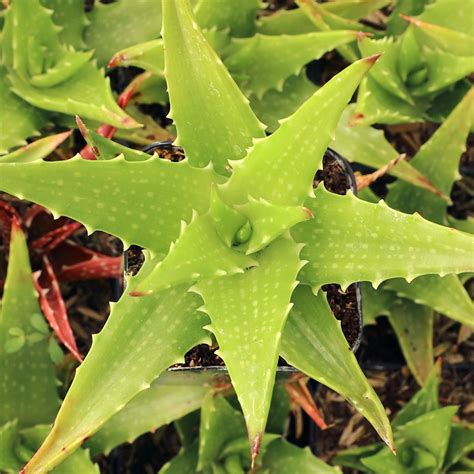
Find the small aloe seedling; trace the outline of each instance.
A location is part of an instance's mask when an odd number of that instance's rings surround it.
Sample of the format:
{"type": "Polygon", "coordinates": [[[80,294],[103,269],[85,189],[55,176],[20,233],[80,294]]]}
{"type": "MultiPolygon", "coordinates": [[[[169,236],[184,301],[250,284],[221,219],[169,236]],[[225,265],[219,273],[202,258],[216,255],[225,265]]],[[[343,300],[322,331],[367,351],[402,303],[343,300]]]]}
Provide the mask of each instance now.
{"type": "MultiPolygon", "coordinates": [[[[9,262],[3,297],[0,309],[0,404],[2,408],[0,412],[0,472],[16,473],[31,457],[46,436],[59,406],[60,402],[57,392],[57,382],[52,361],[48,352],[48,340],[51,336],[42,316],[34,286],[25,237],[17,221],[13,218],[10,245],[9,262]]],[[[63,474],[79,472],[86,474],[98,474],[98,468],[92,464],[85,450],[80,449],[54,471],[63,474]]]]}
{"type": "MultiPolygon", "coordinates": [[[[248,449],[245,422],[241,412],[233,407],[224,397],[210,393],[205,398],[201,409],[198,433],[198,438],[193,432],[195,422],[194,418],[184,418],[176,423],[183,447],[178,455],[160,470],[160,474],[180,474],[185,472],[208,473],[240,473],[249,472],[252,462],[248,449]]],[[[328,465],[311,454],[309,449],[302,449],[293,445],[282,439],[282,432],[288,413],[289,403],[283,398],[287,395],[283,393],[279,396],[275,397],[279,403],[277,408],[272,410],[271,418],[272,422],[271,430],[262,436],[262,448],[257,459],[255,468],[261,473],[281,473],[292,472],[307,473],[316,472],[322,474],[336,474],[340,473],[339,469],[328,465]]]]}
{"type": "Polygon", "coordinates": [[[136,243],[149,251],[141,272],[129,280],[125,294],[114,307],[103,331],[95,337],[91,351],[78,371],[47,440],[23,471],[40,472],[53,468],[159,376],[161,372],[181,359],[190,348],[204,341],[209,343],[209,330],[215,335],[244,414],[253,457],[257,456],[265,429],[279,353],[291,364],[342,394],[372,423],[386,443],[392,446],[391,431],[383,407],[362,373],[320,289],[325,283],[338,283],[344,289],[355,281],[370,281],[376,286],[388,278],[413,278],[425,274],[471,272],[471,236],[393,210],[382,204],[376,205],[359,200],[351,193],[341,196],[330,193],[321,185],[313,192],[312,182],[341,114],[363,76],[377,60],[377,55],[353,63],[312,96],[269,137],[263,137],[263,126],[194,21],[188,1],[163,0],[163,32],[166,74],[173,118],[187,159],[176,163],[129,149],[90,132],[87,137],[98,151],[96,162],[77,157],[67,161],[0,164],[0,189],[24,197],[84,223],[90,231],[100,228],[121,238],[126,246],[136,243]],[[90,196],[98,205],[90,207],[90,196]]]}
{"type": "MultiPolygon", "coordinates": [[[[115,102],[107,80],[91,60],[92,51],[84,52],[68,34],[73,32],[73,25],[65,25],[61,28],[55,22],[55,12],[44,7],[40,0],[11,0],[8,4],[3,16],[1,45],[2,51],[2,64],[0,68],[0,94],[2,105],[0,120],[2,127],[2,135],[0,139],[0,153],[24,143],[24,139],[37,133],[48,121],[48,112],[73,115],[79,114],[91,119],[105,122],[120,128],[131,128],[139,126],[115,102]]],[[[67,9],[61,13],[66,17],[75,13],[67,9]]],[[[78,1],[79,8],[82,2],[78,1]]],[[[82,13],[78,18],[82,19],[82,13]]]]}
{"type": "Polygon", "coordinates": [[[448,1],[438,0],[425,7],[424,12],[415,17],[403,17],[411,25],[398,37],[386,37],[380,40],[368,38],[363,39],[359,45],[361,53],[365,55],[383,52],[385,56],[362,82],[358,97],[358,104],[353,123],[406,123],[420,121],[427,119],[439,122],[443,120],[469,88],[469,84],[465,79],[473,70],[474,31],[471,19],[472,3],[461,0],[448,1]]]}
{"type": "Polygon", "coordinates": [[[340,452],[334,460],[335,464],[350,467],[364,473],[391,473],[395,474],[412,473],[426,473],[435,474],[472,472],[474,462],[467,456],[474,448],[474,426],[451,421],[459,407],[453,406],[440,407],[438,400],[438,389],[440,381],[440,364],[436,364],[433,369],[424,388],[415,394],[412,398],[395,417],[392,424],[398,449],[398,455],[394,456],[381,444],[374,444],[358,448],[350,449],[340,452]]]}

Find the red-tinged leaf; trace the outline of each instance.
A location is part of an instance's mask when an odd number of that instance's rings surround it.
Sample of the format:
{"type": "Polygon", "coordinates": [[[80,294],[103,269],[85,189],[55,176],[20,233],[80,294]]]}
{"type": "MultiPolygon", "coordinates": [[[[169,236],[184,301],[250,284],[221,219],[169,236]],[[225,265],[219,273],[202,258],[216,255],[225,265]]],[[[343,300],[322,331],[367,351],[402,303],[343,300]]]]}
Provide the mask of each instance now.
{"type": "Polygon", "coordinates": [[[69,323],[65,304],[60,291],[59,284],[51,264],[45,255],[43,258],[43,269],[38,277],[35,278],[35,286],[39,295],[39,300],[42,311],[51,327],[59,339],[71,352],[79,361],[83,361],[79,352],[69,323]]]}
{"type": "Polygon", "coordinates": [[[123,260],[122,256],[114,257],[108,256],[80,246],[70,241],[66,241],[56,248],[50,256],[57,279],[62,282],[104,278],[121,278],[123,273],[123,260]]]}
{"type": "Polygon", "coordinates": [[[43,213],[49,214],[49,211],[48,211],[43,207],[37,204],[34,204],[26,210],[26,211],[22,218],[25,226],[28,228],[32,226],[31,225],[36,216],[43,213]]]}
{"type": "Polygon", "coordinates": [[[5,244],[8,244],[10,238],[11,224],[13,219],[16,218],[20,223],[21,220],[14,207],[4,201],[0,201],[0,227],[3,234],[5,240],[5,244]]]}
{"type": "Polygon", "coordinates": [[[30,245],[30,249],[35,251],[41,254],[46,254],[51,251],[63,242],[76,231],[81,228],[81,224],[77,222],[71,222],[50,231],[38,238],[33,241],[30,245]]]}

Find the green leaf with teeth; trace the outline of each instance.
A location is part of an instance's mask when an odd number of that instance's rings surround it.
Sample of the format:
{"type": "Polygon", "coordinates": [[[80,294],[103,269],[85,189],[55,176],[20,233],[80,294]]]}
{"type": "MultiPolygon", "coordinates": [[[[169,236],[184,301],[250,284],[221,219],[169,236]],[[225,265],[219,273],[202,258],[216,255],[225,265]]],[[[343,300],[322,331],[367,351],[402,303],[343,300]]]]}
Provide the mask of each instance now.
{"type": "Polygon", "coordinates": [[[94,337],[91,350],[76,374],[73,383],[61,408],[52,430],[28,468],[32,470],[49,470],[64,459],[137,395],[150,387],[151,383],[169,366],[182,360],[185,353],[197,344],[210,341],[202,328],[208,321],[207,316],[196,310],[203,304],[200,297],[187,291],[187,286],[180,286],[141,298],[132,297],[128,294],[135,289],[158,262],[148,259],[138,275],[130,279],[125,292],[117,304],[113,304],[112,311],[102,332],[94,337]]]}
{"type": "Polygon", "coordinates": [[[191,221],[187,226],[183,221],[181,233],[176,242],[171,244],[170,250],[164,259],[156,265],[150,273],[134,290],[137,295],[153,293],[184,283],[191,283],[198,280],[220,276],[232,275],[238,273],[244,273],[244,269],[255,266],[255,260],[234,249],[228,247],[221,239],[215,229],[211,215],[198,216],[195,212],[191,221]]]}
{"type": "Polygon", "coordinates": [[[103,230],[119,237],[128,245],[135,244],[145,247],[156,253],[166,253],[171,242],[176,239],[180,231],[180,220],[189,221],[193,208],[199,212],[206,212],[209,206],[209,189],[215,177],[211,169],[192,169],[187,161],[176,163],[153,157],[145,161],[129,161],[120,156],[112,160],[88,161],[78,157],[67,161],[55,162],[38,161],[31,163],[14,163],[0,164],[0,188],[4,191],[29,199],[47,207],[58,215],[65,215],[81,222],[90,230],[103,230]],[[140,203],[138,212],[126,211],[129,204],[135,201],[140,203]],[[66,196],[75,197],[69,202],[63,201],[66,196]],[[89,205],[91,198],[96,202],[94,206],[89,205]]]}
{"type": "Polygon", "coordinates": [[[13,0],[5,15],[5,23],[2,33],[2,53],[4,65],[8,71],[8,79],[12,86],[11,90],[28,103],[42,109],[69,114],[80,114],[88,118],[106,122],[119,128],[131,128],[140,126],[116,104],[108,83],[101,72],[89,60],[92,53],[76,51],[68,45],[61,43],[59,33],[60,29],[52,20],[52,12],[43,7],[38,0],[13,0]]]}
{"type": "Polygon", "coordinates": [[[152,72],[158,76],[163,76],[164,70],[164,60],[163,39],[156,39],[147,42],[138,44],[122,50],[118,52],[111,58],[109,66],[114,66],[127,67],[134,66],[152,72]]]}
{"type": "Polygon", "coordinates": [[[12,227],[9,262],[0,313],[0,407],[0,426],[12,420],[17,420],[19,429],[41,423],[51,423],[56,413],[59,405],[54,371],[48,352],[48,337],[30,338],[38,332],[32,324],[32,318],[41,314],[34,285],[25,237],[19,227],[14,223],[12,227]]]}
{"type": "Polygon", "coordinates": [[[401,297],[409,298],[419,304],[426,305],[447,316],[453,319],[474,328],[474,305],[469,295],[457,275],[448,275],[441,277],[434,275],[427,275],[417,278],[409,283],[401,279],[395,279],[387,281],[382,288],[394,291],[401,297]]]}
{"type": "Polygon", "coordinates": [[[313,60],[319,59],[323,54],[341,45],[354,41],[355,33],[351,31],[316,32],[297,35],[264,35],[258,34],[250,38],[236,39],[229,48],[224,62],[229,70],[246,94],[252,93],[260,98],[269,90],[274,89],[281,90],[286,79],[293,75],[299,75],[304,65],[313,60]]]}
{"type": "Polygon", "coordinates": [[[407,215],[389,208],[382,200],[377,204],[361,201],[351,193],[344,196],[331,194],[320,184],[315,193],[317,197],[308,200],[305,204],[314,214],[314,218],[298,225],[291,231],[296,241],[306,244],[301,257],[311,262],[303,269],[301,279],[316,290],[326,283],[338,283],[344,288],[354,281],[370,281],[376,287],[384,280],[400,277],[411,280],[418,276],[426,274],[442,274],[468,272],[474,263],[471,258],[473,239],[470,235],[426,221],[420,215],[407,215]]]}
{"type": "Polygon", "coordinates": [[[219,30],[228,29],[230,34],[235,37],[245,37],[250,36],[255,33],[256,27],[256,16],[261,4],[260,0],[240,0],[238,3],[231,0],[198,0],[194,10],[196,20],[201,28],[206,29],[210,29],[215,28],[219,30]]]}
{"type": "Polygon", "coordinates": [[[4,154],[10,149],[14,147],[26,144],[26,138],[39,134],[39,130],[44,126],[46,120],[42,113],[20,98],[11,91],[6,76],[6,70],[0,66],[0,102],[2,105],[0,111],[0,154],[4,154]]]}
{"type": "Polygon", "coordinates": [[[202,167],[211,162],[218,173],[227,174],[228,161],[242,159],[253,138],[264,136],[263,126],[258,120],[250,108],[247,100],[242,94],[217,55],[207,42],[191,16],[191,9],[187,1],[179,2],[163,0],[163,37],[166,45],[165,52],[166,75],[171,105],[170,114],[178,130],[177,142],[182,145],[192,166],[202,167]]]}
{"type": "Polygon", "coordinates": [[[210,316],[212,325],[207,328],[214,333],[219,345],[218,353],[225,362],[244,413],[253,456],[257,455],[267,419],[274,382],[281,334],[290,308],[290,298],[296,283],[296,276],[302,265],[298,257],[300,249],[290,238],[281,237],[265,249],[258,257],[258,266],[240,275],[229,276],[211,280],[203,280],[198,283],[197,287],[204,300],[204,309],[210,316]]]}
{"type": "Polygon", "coordinates": [[[335,130],[341,114],[357,87],[358,83],[374,62],[376,58],[367,58],[354,63],[335,77],[313,95],[291,116],[286,120],[281,122],[280,128],[270,136],[263,140],[258,140],[250,150],[245,160],[240,163],[234,163],[234,171],[228,182],[221,187],[222,196],[229,202],[244,204],[249,194],[256,199],[262,198],[273,204],[288,206],[302,205],[308,195],[312,195],[312,183],[316,171],[322,167],[322,158],[335,130]],[[284,180],[284,185],[274,185],[284,180]]]}
{"type": "Polygon", "coordinates": [[[119,0],[110,4],[105,4],[101,2],[95,2],[93,10],[87,16],[89,24],[84,33],[84,40],[89,48],[94,49],[96,57],[100,66],[105,66],[116,52],[131,46],[151,40],[159,37],[162,23],[161,2],[156,0],[119,0]]]}
{"type": "Polygon", "coordinates": [[[21,470],[23,464],[15,454],[15,446],[18,435],[18,423],[16,419],[13,421],[8,422],[0,426],[0,469],[3,472],[17,472],[21,470]]]}
{"type": "Polygon", "coordinates": [[[286,361],[306,374],[339,393],[355,407],[374,427],[382,438],[388,445],[393,446],[390,424],[384,410],[373,389],[369,384],[360,368],[354,355],[350,350],[341,329],[340,322],[335,319],[322,292],[315,296],[308,287],[300,286],[295,290],[292,298],[293,306],[283,333],[280,352],[286,361]]]}

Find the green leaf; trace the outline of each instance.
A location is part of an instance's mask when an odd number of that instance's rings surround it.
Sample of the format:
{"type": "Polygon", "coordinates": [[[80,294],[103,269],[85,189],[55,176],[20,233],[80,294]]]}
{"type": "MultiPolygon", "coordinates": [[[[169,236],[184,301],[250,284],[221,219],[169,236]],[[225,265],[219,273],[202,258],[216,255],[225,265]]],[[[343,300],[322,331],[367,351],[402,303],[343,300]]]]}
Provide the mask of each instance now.
{"type": "Polygon", "coordinates": [[[159,474],[179,474],[196,472],[198,460],[198,444],[196,441],[194,444],[188,447],[182,448],[178,455],[160,469],[159,474]]]}
{"type": "MultiPolygon", "coordinates": [[[[460,158],[466,147],[466,142],[470,129],[474,124],[474,89],[472,89],[457,106],[447,119],[429,140],[420,149],[410,163],[425,176],[444,194],[449,196],[454,182],[461,178],[458,169],[460,158]]],[[[449,203],[438,196],[419,187],[414,187],[408,183],[399,181],[390,186],[387,202],[390,206],[407,213],[418,212],[427,219],[440,224],[446,224],[446,210],[449,203]]]]}
{"type": "Polygon", "coordinates": [[[36,330],[31,324],[31,316],[41,313],[33,283],[33,278],[29,261],[28,251],[24,235],[18,225],[14,223],[12,229],[9,258],[9,263],[1,309],[0,322],[0,403],[2,409],[0,413],[0,426],[17,418],[19,428],[36,424],[51,422],[57,411],[59,403],[53,366],[48,356],[47,342],[44,338],[35,342],[24,340],[36,330]],[[12,350],[11,339],[17,340],[21,343],[12,350]],[[20,341],[23,334],[23,342],[20,341]]]}
{"type": "Polygon", "coordinates": [[[41,0],[42,5],[53,11],[52,18],[53,22],[62,28],[59,34],[60,41],[70,45],[77,50],[83,49],[84,45],[83,37],[84,29],[88,24],[84,9],[84,0],[41,0]]]}
{"type": "Polygon", "coordinates": [[[311,33],[315,31],[315,26],[302,9],[298,8],[299,9],[285,10],[281,10],[271,15],[261,17],[258,21],[258,32],[267,35],[294,35],[307,33],[311,33]]]}
{"type": "Polygon", "coordinates": [[[267,91],[260,99],[254,94],[250,96],[250,103],[251,107],[262,122],[267,125],[267,131],[274,132],[280,126],[279,121],[288,117],[294,113],[318,88],[307,78],[303,71],[300,75],[289,77],[285,82],[281,91],[275,89],[267,91]]]}
{"type": "Polygon", "coordinates": [[[191,283],[196,280],[244,273],[244,269],[255,266],[255,260],[234,249],[230,248],[221,240],[214,227],[212,217],[208,214],[204,216],[199,216],[195,213],[189,225],[183,224],[181,233],[176,242],[172,244],[166,256],[135,289],[136,295],[154,293],[184,283],[191,283]]]}
{"type": "Polygon", "coordinates": [[[371,13],[377,11],[390,3],[390,0],[336,0],[338,1],[329,2],[321,5],[325,10],[345,18],[348,19],[357,20],[365,17],[371,13]]]}
{"type": "Polygon", "coordinates": [[[23,464],[17,457],[15,454],[15,446],[18,436],[17,420],[8,422],[1,426],[0,427],[0,470],[3,472],[17,472],[21,470],[23,464]]]}
{"type": "Polygon", "coordinates": [[[385,290],[385,286],[376,290],[368,283],[361,283],[362,302],[363,310],[363,321],[364,325],[375,324],[377,316],[387,316],[390,314],[390,310],[397,298],[396,294],[394,292],[385,290]]]}
{"type": "Polygon", "coordinates": [[[197,4],[194,9],[196,19],[200,27],[204,29],[209,29],[213,28],[222,29],[229,29],[229,33],[235,37],[244,37],[254,35],[256,28],[256,14],[260,7],[260,0],[240,0],[238,3],[231,0],[198,0],[197,4]]]}
{"type": "Polygon", "coordinates": [[[115,446],[125,442],[132,442],[143,433],[154,431],[160,427],[178,419],[200,408],[207,394],[212,391],[212,375],[208,376],[201,374],[193,379],[182,382],[173,372],[165,372],[153,382],[150,388],[141,392],[136,396],[121,410],[108,421],[86,444],[90,449],[93,455],[100,453],[108,454],[115,446]]]}
{"type": "MultiPolygon", "coordinates": [[[[376,169],[381,168],[399,155],[398,153],[385,138],[383,131],[371,127],[367,125],[362,125],[352,126],[351,119],[355,112],[355,105],[351,104],[345,110],[342,115],[336,130],[336,134],[330,146],[345,158],[351,162],[357,162],[376,169]]],[[[402,160],[394,168],[390,169],[388,173],[414,185],[428,189],[433,192],[433,185],[430,180],[414,167],[411,162],[402,160]]]]}
{"type": "Polygon", "coordinates": [[[398,63],[400,51],[399,43],[387,37],[379,40],[368,38],[363,39],[358,43],[362,56],[372,55],[378,53],[383,53],[381,58],[370,72],[370,77],[376,81],[383,89],[398,98],[412,105],[414,104],[409,92],[398,74],[398,63]]]}
{"type": "Polygon", "coordinates": [[[100,66],[106,65],[116,52],[128,47],[159,37],[162,23],[161,2],[154,0],[119,0],[110,4],[104,4],[96,2],[93,9],[87,16],[90,23],[85,32],[85,41],[88,47],[95,50],[95,55],[100,66]]]}
{"type": "Polygon", "coordinates": [[[443,466],[444,470],[461,460],[461,458],[474,449],[474,426],[467,424],[453,424],[451,428],[451,434],[443,466]]]}
{"type": "Polygon", "coordinates": [[[434,275],[427,275],[417,278],[408,284],[405,280],[397,279],[388,280],[382,287],[396,292],[399,296],[408,298],[419,304],[425,305],[453,319],[474,328],[474,305],[468,293],[457,275],[448,275],[441,277],[434,275]]]}
{"type": "Polygon", "coordinates": [[[263,126],[255,116],[249,106],[248,101],[242,94],[221,61],[212,49],[194,22],[188,0],[179,2],[164,0],[163,4],[164,22],[163,34],[165,49],[166,76],[171,105],[170,114],[178,130],[177,142],[182,145],[192,166],[204,167],[211,161],[219,173],[228,174],[227,167],[228,160],[242,159],[253,138],[264,136],[263,126]]]}
{"type": "Polygon", "coordinates": [[[246,254],[252,254],[260,250],[296,224],[305,220],[312,218],[312,213],[304,207],[278,206],[273,205],[262,199],[256,200],[249,196],[249,201],[245,204],[236,207],[250,222],[252,229],[251,236],[246,246],[246,254]]]}
{"type": "Polygon", "coordinates": [[[146,42],[137,44],[119,51],[111,59],[109,63],[109,67],[127,67],[134,66],[152,72],[158,76],[164,76],[164,58],[163,39],[157,39],[146,42]]]}
{"type": "Polygon", "coordinates": [[[363,124],[368,125],[376,123],[393,124],[420,122],[424,120],[423,107],[412,105],[398,98],[387,91],[382,87],[370,76],[362,80],[359,91],[355,116],[352,120],[353,125],[363,124]]]}
{"type": "Polygon", "coordinates": [[[266,451],[261,468],[261,472],[267,474],[285,474],[291,472],[295,472],[307,474],[340,474],[341,471],[338,468],[330,466],[313,455],[308,448],[302,449],[283,440],[276,440],[271,442],[266,451]]]}
{"type": "Polygon", "coordinates": [[[198,282],[198,290],[202,295],[205,303],[204,310],[208,312],[211,318],[211,326],[206,328],[214,333],[219,345],[218,353],[225,362],[245,416],[253,458],[257,455],[267,419],[275,376],[281,334],[290,308],[290,298],[295,286],[296,276],[301,266],[298,256],[300,249],[291,239],[282,237],[271,244],[258,257],[258,266],[242,274],[198,282]],[[241,357],[244,352],[246,357],[241,357]]]}
{"type": "Polygon", "coordinates": [[[216,396],[213,394],[208,394],[204,401],[201,412],[201,417],[199,441],[199,453],[198,470],[200,471],[209,467],[211,463],[218,460],[222,450],[230,441],[241,436],[245,436],[246,432],[245,423],[240,412],[236,410],[221,396],[216,396]]]}
{"type": "Polygon", "coordinates": [[[302,205],[307,196],[312,194],[312,183],[316,171],[322,167],[322,158],[335,130],[341,114],[354,92],[363,75],[369,70],[376,58],[366,58],[351,65],[328,82],[311,97],[289,118],[281,122],[280,128],[273,134],[265,139],[256,141],[243,162],[232,163],[234,170],[229,181],[221,188],[223,197],[230,202],[243,204],[247,195],[251,195],[256,199],[262,198],[273,204],[288,206],[302,205]]]}
{"type": "Polygon", "coordinates": [[[6,153],[9,149],[26,143],[25,139],[31,136],[38,135],[40,130],[45,124],[46,120],[42,113],[10,91],[10,88],[5,76],[6,72],[3,66],[0,70],[0,102],[2,105],[0,113],[0,154],[6,153]]]}
{"type": "Polygon", "coordinates": [[[439,362],[434,365],[430,374],[424,385],[398,413],[392,421],[392,425],[394,429],[404,425],[410,421],[414,420],[423,415],[434,411],[439,408],[438,397],[438,392],[440,381],[441,365],[439,362]]]}
{"type": "Polygon", "coordinates": [[[397,432],[397,436],[405,443],[414,446],[419,446],[435,456],[437,463],[436,468],[441,469],[447,449],[450,436],[452,418],[457,411],[458,407],[452,406],[448,406],[422,415],[398,427],[397,432]]]}
{"type": "Polygon", "coordinates": [[[39,139],[8,154],[0,157],[0,163],[6,163],[19,162],[24,163],[36,161],[45,158],[52,152],[71,135],[71,131],[68,131],[39,139]]]}
{"type": "Polygon", "coordinates": [[[414,16],[422,12],[426,4],[430,3],[433,0],[398,0],[392,12],[387,21],[387,33],[391,36],[397,36],[402,34],[408,27],[408,23],[400,16],[401,14],[414,16]]]}
{"type": "Polygon", "coordinates": [[[69,160],[57,162],[38,161],[31,163],[16,163],[0,164],[0,186],[3,191],[34,201],[46,207],[58,215],[65,215],[83,223],[89,231],[104,230],[122,239],[126,247],[135,244],[145,247],[156,253],[167,253],[171,241],[176,239],[180,231],[180,219],[187,221],[191,218],[192,210],[202,213],[209,208],[209,190],[215,176],[210,169],[199,170],[191,168],[186,160],[176,163],[154,157],[144,161],[128,161],[121,156],[110,160],[90,161],[77,157],[69,160]],[[141,204],[138,208],[127,209],[133,201],[141,204]],[[89,205],[91,198],[95,202],[94,206],[89,205]]]}
{"type": "Polygon", "coordinates": [[[432,310],[425,306],[419,305],[405,299],[392,305],[390,309],[389,320],[396,334],[405,359],[411,371],[419,385],[423,386],[432,370],[434,358],[433,351],[433,325],[434,315],[432,310]]]}
{"type": "Polygon", "coordinates": [[[169,366],[182,361],[183,354],[196,345],[209,340],[202,329],[209,319],[196,309],[203,303],[198,296],[187,292],[187,286],[181,286],[142,298],[129,297],[128,293],[133,290],[155,265],[155,260],[145,262],[138,275],[130,280],[126,291],[117,304],[113,304],[112,311],[102,332],[94,336],[92,348],[78,371],[62,405],[51,432],[46,440],[30,462],[25,472],[46,471],[57,465],[94,433],[122,408],[142,391],[149,388],[151,383],[169,366]]]}
{"type": "Polygon", "coordinates": [[[248,95],[253,92],[259,99],[269,90],[273,89],[282,90],[285,80],[293,75],[299,75],[304,65],[313,60],[319,59],[322,55],[338,46],[354,41],[356,33],[352,31],[336,31],[308,33],[297,35],[266,35],[258,34],[250,38],[234,40],[224,61],[230,72],[237,80],[242,90],[248,95]]]}
{"type": "Polygon", "coordinates": [[[300,286],[295,291],[292,299],[294,304],[284,330],[280,352],[286,361],[306,374],[339,393],[355,407],[373,426],[381,437],[389,446],[393,446],[393,442],[390,424],[380,401],[361,370],[354,355],[349,349],[348,344],[341,330],[340,322],[334,317],[322,292],[317,296],[313,295],[308,287],[300,286]]]}
{"type": "Polygon", "coordinates": [[[472,34],[473,28],[472,22],[470,20],[470,16],[472,12],[472,5],[464,0],[437,0],[427,5],[423,12],[414,13],[412,12],[405,14],[412,15],[422,13],[417,18],[426,22],[432,23],[468,34],[472,34]]]}
{"type": "Polygon", "coordinates": [[[71,115],[80,115],[86,118],[108,123],[119,128],[134,128],[140,126],[116,104],[109,86],[109,81],[103,77],[102,73],[91,63],[86,63],[72,78],[52,87],[44,88],[35,87],[14,73],[9,74],[9,79],[12,84],[12,91],[29,103],[39,108],[71,115]]]}
{"type": "Polygon", "coordinates": [[[357,470],[361,472],[365,472],[366,468],[362,463],[361,460],[366,457],[371,456],[384,449],[383,445],[377,443],[359,447],[351,448],[339,451],[332,461],[335,464],[357,470]]]}
{"type": "Polygon", "coordinates": [[[370,281],[376,288],[382,281],[392,278],[402,277],[410,281],[419,276],[426,274],[438,274],[442,276],[451,273],[461,273],[471,271],[473,236],[426,221],[419,215],[409,215],[398,212],[386,206],[383,200],[376,204],[361,201],[350,192],[344,196],[332,194],[321,185],[315,190],[316,198],[307,200],[306,205],[314,213],[315,217],[294,227],[292,233],[296,241],[307,244],[302,252],[302,258],[310,262],[302,271],[301,277],[302,281],[311,285],[315,291],[322,285],[329,283],[339,283],[344,289],[356,281],[370,281]]]}

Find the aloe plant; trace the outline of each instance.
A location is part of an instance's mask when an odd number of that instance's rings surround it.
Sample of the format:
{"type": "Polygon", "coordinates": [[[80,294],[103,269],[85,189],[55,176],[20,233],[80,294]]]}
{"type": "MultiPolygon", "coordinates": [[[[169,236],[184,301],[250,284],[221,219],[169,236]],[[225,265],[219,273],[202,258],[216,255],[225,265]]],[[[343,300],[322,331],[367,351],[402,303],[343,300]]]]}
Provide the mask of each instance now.
{"type": "Polygon", "coordinates": [[[381,444],[374,444],[358,448],[354,448],[339,452],[333,463],[357,469],[361,473],[392,473],[396,474],[413,473],[465,473],[472,472],[472,461],[468,456],[474,447],[474,426],[464,423],[455,422],[451,420],[457,411],[458,406],[450,406],[440,407],[438,400],[438,389],[440,381],[440,365],[436,364],[432,370],[425,386],[413,396],[410,400],[394,418],[392,424],[398,448],[398,456],[394,456],[381,444]]]}
{"type": "MultiPolygon", "coordinates": [[[[91,59],[92,51],[83,51],[78,43],[81,36],[73,31],[77,28],[75,10],[83,2],[61,2],[61,9],[49,10],[38,0],[13,0],[8,2],[3,21],[1,42],[2,54],[2,65],[0,69],[0,95],[2,99],[0,152],[5,153],[8,149],[23,144],[26,138],[39,133],[40,128],[47,124],[50,117],[50,112],[73,115],[80,114],[93,120],[102,121],[120,128],[133,128],[139,125],[117,105],[110,89],[108,81],[91,59]],[[64,22],[63,28],[57,25],[58,18],[62,18],[64,22]]],[[[56,1],[48,0],[46,6],[58,6],[56,1]]],[[[79,28],[84,26],[81,14],[79,18],[79,28]]]]}
{"type": "Polygon", "coordinates": [[[166,368],[180,360],[191,347],[209,340],[209,330],[215,335],[245,416],[253,458],[257,457],[267,418],[280,345],[282,354],[297,368],[339,392],[366,416],[387,443],[392,446],[391,432],[384,410],[349,349],[338,323],[332,316],[320,286],[337,282],[344,289],[355,281],[370,281],[376,285],[387,279],[471,271],[470,251],[473,237],[388,208],[361,201],[349,192],[345,197],[329,193],[322,185],[312,192],[313,179],[342,112],[361,79],[378,58],[372,57],[355,62],[312,96],[270,136],[263,139],[263,126],[194,21],[189,2],[163,1],[163,29],[166,75],[175,125],[187,159],[178,163],[159,159],[112,142],[89,131],[87,138],[97,152],[97,161],[86,161],[78,157],[60,162],[0,163],[0,189],[46,206],[56,214],[76,218],[90,230],[101,229],[114,234],[128,245],[137,244],[148,249],[148,257],[139,274],[129,280],[126,290],[77,373],[48,438],[23,472],[39,472],[53,468],[159,376],[166,368]],[[428,249],[424,242],[428,237],[432,243],[428,249]],[[90,206],[91,195],[97,205],[90,206]]]}
{"type": "MultiPolygon", "coordinates": [[[[177,456],[164,466],[159,472],[163,474],[190,472],[217,473],[241,473],[248,472],[251,467],[252,461],[248,451],[245,423],[241,412],[234,408],[224,397],[208,394],[204,400],[201,412],[198,432],[199,436],[182,436],[183,447],[177,456]]],[[[291,471],[301,473],[338,474],[340,470],[326,464],[310,453],[309,449],[302,449],[282,439],[280,430],[264,433],[262,441],[262,449],[257,461],[258,472],[267,473],[283,473],[291,471]]],[[[283,410],[277,417],[288,417],[288,412],[283,410]]],[[[182,433],[189,433],[189,428],[182,433]]],[[[178,432],[181,425],[178,423],[178,432]]]]}
{"type": "MultiPolygon", "coordinates": [[[[374,322],[374,318],[380,315],[386,315],[392,324],[407,362],[418,383],[424,384],[433,366],[433,332],[434,310],[468,326],[474,327],[474,306],[460,279],[454,275],[439,276],[431,275],[417,278],[410,282],[399,279],[388,280],[376,290],[363,283],[364,309],[365,324],[374,322]]],[[[474,123],[474,90],[471,89],[437,131],[421,148],[409,163],[423,177],[431,182],[437,193],[416,185],[417,181],[400,180],[390,185],[385,201],[392,207],[406,213],[417,212],[430,221],[443,225],[459,225],[460,223],[449,219],[447,211],[450,201],[449,195],[455,181],[460,178],[458,170],[460,155],[464,151],[469,131],[474,123]]],[[[336,136],[331,146],[353,160],[375,167],[381,166],[381,160],[388,161],[398,153],[379,135],[376,142],[372,139],[372,143],[377,145],[379,157],[366,152],[367,141],[381,133],[362,125],[352,128],[339,125],[336,136]]],[[[379,201],[376,196],[365,193],[368,199],[379,201]]],[[[397,177],[402,177],[399,171],[397,177]]]]}
{"type": "Polygon", "coordinates": [[[415,122],[427,119],[439,122],[445,118],[469,88],[469,84],[464,78],[473,71],[473,56],[474,32],[471,20],[471,3],[460,0],[437,0],[422,7],[428,2],[404,2],[419,5],[412,9],[403,5],[393,14],[402,16],[409,26],[400,36],[387,36],[381,39],[364,38],[359,44],[362,55],[384,52],[384,57],[362,82],[358,97],[356,113],[353,118],[353,122],[366,124],[381,123],[385,124],[415,122]],[[405,11],[417,17],[402,15],[405,11]]]}

